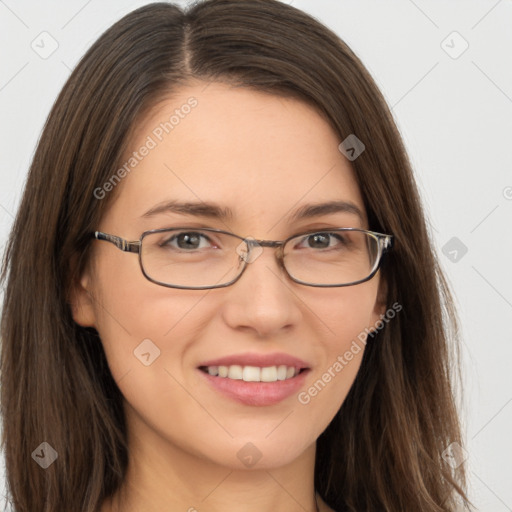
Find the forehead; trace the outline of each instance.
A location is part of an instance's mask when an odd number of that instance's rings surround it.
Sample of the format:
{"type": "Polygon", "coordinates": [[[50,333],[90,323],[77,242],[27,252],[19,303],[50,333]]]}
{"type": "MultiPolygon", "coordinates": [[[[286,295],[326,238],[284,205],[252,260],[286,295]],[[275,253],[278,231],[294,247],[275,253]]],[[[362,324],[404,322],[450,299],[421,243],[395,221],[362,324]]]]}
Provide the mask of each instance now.
{"type": "Polygon", "coordinates": [[[200,83],[182,88],[152,108],[133,130],[128,149],[121,163],[127,171],[119,186],[118,195],[109,215],[136,223],[154,206],[167,201],[214,203],[233,212],[233,223],[251,222],[259,228],[258,221],[268,229],[277,218],[285,218],[287,214],[308,204],[332,201],[348,201],[359,207],[364,214],[364,207],[352,167],[337,148],[341,142],[326,120],[311,106],[301,101],[220,83],[200,83]]]}

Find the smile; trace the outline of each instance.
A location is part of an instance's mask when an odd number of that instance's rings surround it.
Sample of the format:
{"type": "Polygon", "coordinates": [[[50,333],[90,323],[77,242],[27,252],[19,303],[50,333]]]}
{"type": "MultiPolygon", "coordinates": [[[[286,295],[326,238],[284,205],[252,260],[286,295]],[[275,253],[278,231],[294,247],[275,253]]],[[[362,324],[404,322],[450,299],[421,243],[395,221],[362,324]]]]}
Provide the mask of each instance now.
{"type": "Polygon", "coordinates": [[[290,379],[301,373],[304,369],[284,365],[263,367],[253,366],[230,365],[231,366],[203,366],[199,369],[212,376],[236,380],[242,380],[246,382],[271,382],[282,381],[290,379]]]}

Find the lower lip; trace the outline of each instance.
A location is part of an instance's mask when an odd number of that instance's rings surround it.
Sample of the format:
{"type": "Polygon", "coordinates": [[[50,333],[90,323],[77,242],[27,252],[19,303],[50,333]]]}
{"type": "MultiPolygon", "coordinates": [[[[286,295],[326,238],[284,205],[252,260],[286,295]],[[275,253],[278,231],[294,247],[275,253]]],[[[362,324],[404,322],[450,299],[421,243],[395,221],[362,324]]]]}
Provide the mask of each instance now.
{"type": "Polygon", "coordinates": [[[255,406],[267,406],[276,404],[298,392],[303,385],[306,378],[310,371],[308,368],[294,377],[286,380],[267,383],[263,382],[249,382],[210,375],[198,369],[202,375],[214,388],[230,398],[246,405],[255,406]]]}

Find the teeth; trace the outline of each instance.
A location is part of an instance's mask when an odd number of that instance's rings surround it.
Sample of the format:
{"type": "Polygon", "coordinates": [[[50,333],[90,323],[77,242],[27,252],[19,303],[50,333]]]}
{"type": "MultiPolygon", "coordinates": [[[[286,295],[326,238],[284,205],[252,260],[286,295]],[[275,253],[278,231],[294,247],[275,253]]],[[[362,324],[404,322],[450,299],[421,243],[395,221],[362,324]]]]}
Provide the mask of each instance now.
{"type": "Polygon", "coordinates": [[[261,377],[259,380],[263,382],[273,382],[277,381],[277,368],[278,367],[275,366],[271,367],[265,367],[261,369],[261,377]]]}
{"type": "Polygon", "coordinates": [[[243,377],[243,370],[242,366],[237,365],[233,365],[229,367],[228,374],[228,378],[236,380],[241,380],[243,377]]]}
{"type": "Polygon", "coordinates": [[[286,365],[279,365],[281,366],[277,367],[277,380],[285,380],[287,376],[287,369],[286,365]]]}
{"type": "MultiPolygon", "coordinates": [[[[261,369],[258,367],[247,366],[243,368],[242,377],[244,381],[249,382],[256,382],[261,381],[260,377],[261,373],[261,369]]],[[[230,374],[228,374],[228,377],[230,377],[230,374]]]]}
{"type": "Polygon", "coordinates": [[[292,378],[300,372],[294,367],[287,367],[286,365],[263,367],[232,365],[230,366],[209,366],[206,370],[208,374],[225,378],[229,378],[235,380],[242,380],[246,382],[273,382],[280,381],[292,378]]]}

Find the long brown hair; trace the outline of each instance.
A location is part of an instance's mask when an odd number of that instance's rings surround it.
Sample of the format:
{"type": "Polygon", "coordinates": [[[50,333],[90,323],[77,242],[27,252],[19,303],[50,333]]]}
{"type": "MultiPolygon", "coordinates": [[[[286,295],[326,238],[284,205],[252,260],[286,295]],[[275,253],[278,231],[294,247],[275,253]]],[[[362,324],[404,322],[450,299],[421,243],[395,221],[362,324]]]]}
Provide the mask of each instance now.
{"type": "Polygon", "coordinates": [[[30,168],[23,197],[5,252],[1,280],[6,284],[1,325],[1,400],[7,481],[15,512],[94,512],[121,486],[127,466],[128,454],[121,392],[112,377],[96,330],[78,326],[72,319],[68,290],[89,260],[90,232],[96,229],[114,194],[99,201],[93,191],[108,181],[118,167],[132,129],[150,107],[189,80],[220,81],[271,93],[297,97],[313,105],[330,123],[341,141],[353,133],[366,145],[365,151],[352,163],[367,210],[371,230],[394,234],[396,242],[381,271],[387,286],[387,304],[399,303],[403,310],[368,340],[361,368],[342,407],[317,442],[315,488],[335,511],[439,512],[456,510],[456,502],[467,506],[464,463],[453,469],[442,454],[452,442],[463,446],[453,384],[459,379],[457,322],[448,287],[434,253],[408,157],[386,102],[360,60],[340,38],[306,13],[275,0],[205,0],[185,10],[168,3],[151,4],[131,12],[105,32],[78,63],[51,110],[30,168]],[[46,470],[34,462],[33,452],[46,441],[59,456],[46,470]]]}

